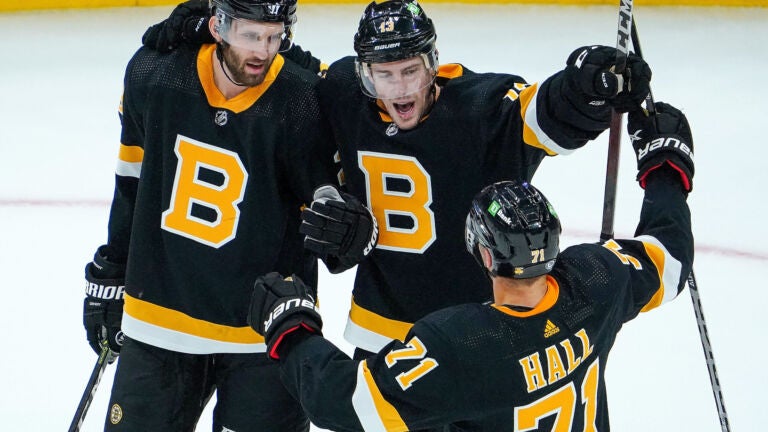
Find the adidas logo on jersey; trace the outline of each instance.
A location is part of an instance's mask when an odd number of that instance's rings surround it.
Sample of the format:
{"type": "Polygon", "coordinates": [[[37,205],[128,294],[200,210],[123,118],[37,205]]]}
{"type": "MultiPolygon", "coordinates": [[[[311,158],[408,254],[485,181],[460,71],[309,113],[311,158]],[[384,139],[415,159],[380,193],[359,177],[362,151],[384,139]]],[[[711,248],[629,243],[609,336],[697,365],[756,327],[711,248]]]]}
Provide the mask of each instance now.
{"type": "Polygon", "coordinates": [[[544,338],[548,338],[557,333],[560,331],[559,327],[558,327],[553,323],[549,320],[546,321],[544,332],[544,338]]]}

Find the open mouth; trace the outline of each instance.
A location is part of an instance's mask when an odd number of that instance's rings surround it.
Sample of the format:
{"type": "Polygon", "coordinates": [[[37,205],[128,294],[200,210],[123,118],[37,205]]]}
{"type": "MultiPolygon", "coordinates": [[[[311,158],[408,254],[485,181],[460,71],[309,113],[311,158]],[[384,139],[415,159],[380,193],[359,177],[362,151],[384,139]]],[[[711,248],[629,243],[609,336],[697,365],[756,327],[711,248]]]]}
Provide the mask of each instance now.
{"type": "Polygon", "coordinates": [[[255,74],[259,74],[263,71],[265,66],[264,63],[245,62],[245,68],[248,73],[255,74]]]}
{"type": "Polygon", "coordinates": [[[399,116],[405,119],[410,118],[414,114],[415,102],[409,102],[407,103],[393,103],[393,106],[399,116]]]}

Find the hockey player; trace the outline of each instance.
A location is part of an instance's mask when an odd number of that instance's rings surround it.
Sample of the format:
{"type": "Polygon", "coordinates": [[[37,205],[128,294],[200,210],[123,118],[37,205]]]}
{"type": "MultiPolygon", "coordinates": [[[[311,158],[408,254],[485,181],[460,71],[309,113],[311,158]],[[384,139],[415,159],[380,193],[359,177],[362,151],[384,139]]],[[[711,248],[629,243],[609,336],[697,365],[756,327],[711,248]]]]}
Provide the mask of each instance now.
{"type": "MultiPolygon", "coordinates": [[[[493,303],[457,305],[431,314],[415,323],[403,341],[393,341],[376,354],[355,362],[321,336],[322,323],[314,302],[314,290],[295,276],[285,280],[275,272],[256,281],[251,309],[252,325],[266,336],[269,356],[279,361],[286,386],[298,396],[314,423],[335,431],[402,431],[448,424],[489,415],[505,415],[508,422],[497,430],[556,431],[609,430],[604,372],[609,352],[623,323],[676,297],[691,270],[694,252],[689,210],[686,201],[694,171],[692,137],[685,116],[673,106],[658,103],[658,126],[641,110],[630,112],[628,127],[638,159],[638,179],[645,192],[635,238],[572,246],[559,253],[560,222],[550,203],[536,188],[523,181],[505,181],[485,187],[475,198],[466,220],[465,245],[492,281],[493,303]]],[[[456,427],[449,430],[475,430],[456,427]]]]}
{"type": "MultiPolygon", "coordinates": [[[[418,2],[410,0],[371,2],[365,9],[354,38],[355,57],[345,57],[331,64],[319,86],[321,105],[333,129],[345,175],[346,189],[330,200],[327,188],[303,215],[302,232],[308,235],[305,245],[322,257],[332,272],[341,272],[358,264],[345,338],[356,347],[356,358],[362,358],[396,339],[403,339],[415,321],[433,311],[456,304],[487,301],[491,296],[482,272],[462,250],[461,238],[467,206],[475,193],[485,185],[507,179],[530,180],[544,157],[571,153],[608,128],[611,107],[624,111],[641,103],[648,91],[651,72],[644,60],[630,54],[625,75],[620,77],[610,72],[617,54],[614,48],[599,46],[580,47],[567,59],[566,68],[540,83],[529,84],[520,76],[492,73],[476,74],[460,64],[438,64],[435,26],[418,2]],[[354,197],[370,208],[376,222],[355,202],[354,197]],[[372,250],[377,226],[378,242],[372,250]]],[[[206,37],[194,31],[195,13],[190,1],[176,9],[168,20],[147,30],[144,43],[162,49],[206,37]]],[[[293,48],[290,57],[308,68],[321,63],[293,48]]]]}
{"type": "Polygon", "coordinates": [[[307,431],[310,423],[295,399],[286,392],[277,375],[277,366],[266,359],[264,339],[247,325],[247,312],[254,278],[270,271],[300,274],[303,279],[317,281],[317,259],[303,249],[303,236],[298,233],[301,205],[310,202],[316,185],[337,179],[332,160],[335,150],[326,121],[322,120],[315,89],[317,76],[285,60],[278,52],[295,19],[296,0],[213,0],[209,26],[216,43],[193,48],[186,46],[165,55],[142,47],[127,66],[121,116],[122,131],[115,193],[111,209],[107,244],[100,247],[86,270],[87,285],[83,319],[89,342],[97,350],[105,339],[112,351],[120,353],[104,430],[114,431],[192,431],[209,398],[216,392],[217,402],[213,414],[213,431],[307,431]]]}

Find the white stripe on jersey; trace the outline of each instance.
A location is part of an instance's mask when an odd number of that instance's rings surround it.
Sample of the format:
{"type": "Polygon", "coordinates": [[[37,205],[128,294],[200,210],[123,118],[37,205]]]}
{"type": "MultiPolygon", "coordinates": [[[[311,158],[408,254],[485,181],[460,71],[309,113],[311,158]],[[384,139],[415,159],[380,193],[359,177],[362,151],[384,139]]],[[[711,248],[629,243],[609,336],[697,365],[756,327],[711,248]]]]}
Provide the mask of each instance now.
{"type": "Polygon", "coordinates": [[[247,344],[219,341],[200,337],[165,328],[144,322],[124,313],[123,315],[121,328],[125,335],[131,338],[154,346],[173,351],[191,354],[236,353],[246,354],[251,353],[261,353],[266,352],[266,345],[262,343],[247,344]]]}
{"type": "Polygon", "coordinates": [[[116,173],[118,176],[139,178],[142,166],[142,162],[126,162],[122,160],[118,160],[116,169],[116,173]]]}
{"type": "Polygon", "coordinates": [[[663,304],[675,298],[678,293],[677,287],[681,276],[682,264],[672,256],[661,242],[654,237],[646,235],[642,235],[635,238],[635,239],[644,243],[645,247],[655,247],[662,251],[664,258],[664,262],[658,263],[654,263],[659,271],[661,280],[661,288],[663,291],[662,299],[660,304],[663,304]]]}
{"type": "Polygon", "coordinates": [[[538,122],[537,113],[537,107],[539,103],[538,99],[539,93],[539,86],[537,86],[531,103],[529,103],[523,117],[525,123],[534,133],[541,144],[547,149],[559,155],[567,155],[573,153],[576,149],[568,149],[561,147],[542,130],[538,122]]]}
{"type": "Polygon", "coordinates": [[[371,390],[365,377],[364,365],[366,361],[360,361],[358,364],[356,386],[352,398],[352,404],[360,422],[366,432],[386,432],[386,428],[378,413],[374,399],[371,390]]]}
{"type": "Polygon", "coordinates": [[[364,350],[375,353],[388,344],[394,339],[381,335],[365,328],[355,323],[349,318],[348,318],[344,333],[344,338],[353,345],[364,350]]]}

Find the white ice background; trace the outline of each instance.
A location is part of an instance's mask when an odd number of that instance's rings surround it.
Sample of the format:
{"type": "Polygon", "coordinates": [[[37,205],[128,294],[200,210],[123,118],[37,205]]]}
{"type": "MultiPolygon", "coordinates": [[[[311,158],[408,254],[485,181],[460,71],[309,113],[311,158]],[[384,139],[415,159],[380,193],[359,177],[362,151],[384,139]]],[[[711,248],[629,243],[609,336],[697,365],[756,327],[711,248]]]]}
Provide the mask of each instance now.
{"type": "MultiPolygon", "coordinates": [[[[0,13],[0,317],[0,431],[63,431],[69,424],[96,356],[85,342],[81,321],[84,265],[105,238],[119,136],[117,109],[125,66],[146,27],[166,16],[171,7],[0,13]]],[[[735,432],[763,431],[768,423],[765,317],[767,291],[762,278],[768,266],[766,210],[766,127],[768,91],[764,77],[768,68],[768,10],[740,8],[635,7],[643,51],[654,72],[653,91],[656,99],[671,102],[685,109],[693,129],[696,154],[695,190],[690,198],[697,244],[695,270],[731,426],[735,432]]],[[[686,289],[677,300],[626,325],[618,337],[607,370],[611,422],[615,431],[716,431],[720,428],[690,297],[686,289]]],[[[531,82],[542,80],[561,68],[572,49],[585,44],[616,45],[617,8],[519,5],[444,5],[423,3],[436,23],[441,62],[460,62],[472,70],[516,73],[531,82]]],[[[572,156],[545,159],[533,182],[547,193],[563,220],[565,243],[596,241],[600,231],[607,142],[607,132],[572,156]]],[[[364,3],[340,6],[300,5],[295,41],[327,61],[352,53],[352,38],[364,3]]],[[[350,347],[341,338],[353,275],[351,271],[338,276],[320,275],[326,335],[349,353],[350,347]]],[[[642,195],[634,180],[635,164],[626,134],[623,138],[616,219],[616,236],[632,236],[642,195]]],[[[82,430],[101,431],[115,365],[108,368],[82,430]]],[[[196,430],[210,431],[210,405],[196,430]]]]}

